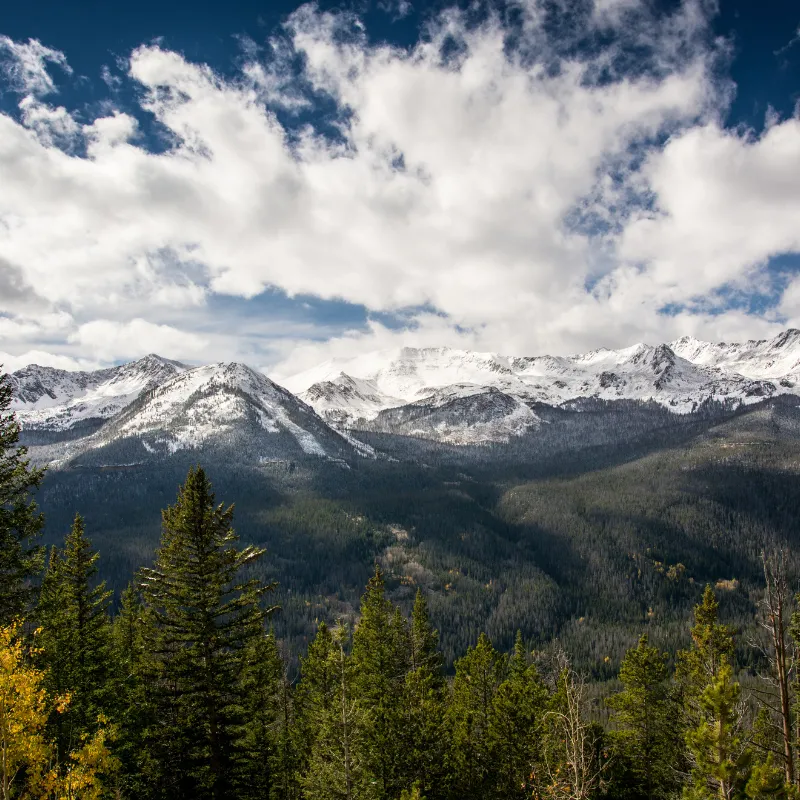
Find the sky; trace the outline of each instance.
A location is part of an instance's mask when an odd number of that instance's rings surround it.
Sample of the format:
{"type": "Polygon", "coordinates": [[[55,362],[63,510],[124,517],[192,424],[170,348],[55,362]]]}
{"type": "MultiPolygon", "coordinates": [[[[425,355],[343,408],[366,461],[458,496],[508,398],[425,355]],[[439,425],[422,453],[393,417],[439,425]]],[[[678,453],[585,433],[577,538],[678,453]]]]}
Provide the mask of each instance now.
{"type": "Polygon", "coordinates": [[[287,2],[120,2],[42,0],[7,5],[0,14],[0,362],[10,371],[31,363],[78,370],[120,363],[152,352],[191,363],[241,360],[281,379],[333,357],[404,346],[446,346],[516,355],[563,354],[692,336],[720,342],[766,337],[800,324],[800,6],[793,0],[523,0],[462,3],[374,0],[299,5],[287,2]]]}

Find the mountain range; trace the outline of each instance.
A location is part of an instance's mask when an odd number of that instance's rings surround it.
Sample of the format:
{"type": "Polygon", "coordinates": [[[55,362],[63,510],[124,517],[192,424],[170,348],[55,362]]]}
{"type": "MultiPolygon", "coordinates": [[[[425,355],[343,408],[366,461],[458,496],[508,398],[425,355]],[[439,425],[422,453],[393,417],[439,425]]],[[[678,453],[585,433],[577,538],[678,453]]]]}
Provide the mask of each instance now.
{"type": "Polygon", "coordinates": [[[238,456],[253,461],[318,458],[340,461],[377,455],[359,434],[382,433],[455,445],[507,443],[516,437],[532,436],[549,422],[554,409],[580,410],[582,401],[647,403],[682,415],[696,413],[712,403],[733,409],[782,394],[794,394],[800,382],[800,330],[790,329],[771,339],[732,343],[708,343],[689,337],[654,346],[639,343],[620,350],[599,349],[579,355],[515,357],[446,348],[402,348],[329,361],[284,380],[285,388],[244,364],[220,363],[193,367],[153,355],[119,366],[91,372],[71,372],[32,364],[12,374],[13,408],[22,424],[26,441],[37,448],[37,458],[57,464],[88,458],[100,452],[136,461],[199,448],[234,448],[238,456]]]}

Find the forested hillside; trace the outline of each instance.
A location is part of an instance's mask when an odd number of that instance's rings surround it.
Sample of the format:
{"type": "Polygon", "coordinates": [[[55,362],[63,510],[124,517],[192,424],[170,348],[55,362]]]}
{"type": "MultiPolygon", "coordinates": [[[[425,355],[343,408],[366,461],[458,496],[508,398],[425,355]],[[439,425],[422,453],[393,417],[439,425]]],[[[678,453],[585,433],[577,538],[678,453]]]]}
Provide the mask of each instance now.
{"type": "MultiPolygon", "coordinates": [[[[795,545],[800,515],[798,409],[787,397],[736,413],[717,407],[685,418],[645,406],[584,402],[580,411],[557,412],[539,436],[504,447],[459,448],[374,434],[366,441],[397,459],[357,459],[346,464],[312,461],[279,461],[257,465],[237,461],[231,453],[202,450],[203,463],[219,494],[236,504],[236,529],[243,541],[267,548],[256,570],[262,579],[277,580],[275,630],[287,641],[294,660],[306,649],[320,619],[355,618],[360,593],[377,563],[383,567],[390,597],[409,613],[417,587],[425,592],[448,667],[484,630],[503,650],[511,647],[518,629],[531,647],[542,647],[557,637],[570,649],[578,665],[596,677],[610,678],[646,624],[652,640],[669,649],[687,644],[685,620],[706,582],[720,583],[720,599],[726,614],[745,630],[752,628],[761,578],[760,551],[771,543],[795,545]]],[[[178,454],[171,458],[130,466],[78,465],[49,472],[37,497],[47,517],[44,542],[59,543],[77,511],[85,516],[88,534],[102,554],[101,574],[118,593],[138,568],[149,563],[160,534],[160,516],[198,454],[178,454]]]]}

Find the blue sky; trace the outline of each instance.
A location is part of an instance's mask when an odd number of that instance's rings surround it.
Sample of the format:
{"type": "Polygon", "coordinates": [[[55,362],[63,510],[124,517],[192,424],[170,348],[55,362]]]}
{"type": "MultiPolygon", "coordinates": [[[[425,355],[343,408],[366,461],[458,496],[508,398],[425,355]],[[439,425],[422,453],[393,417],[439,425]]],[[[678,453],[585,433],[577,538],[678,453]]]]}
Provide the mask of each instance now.
{"type": "Polygon", "coordinates": [[[445,345],[519,353],[563,352],[694,335],[719,339],[763,337],[800,322],[800,120],[800,7],[785,0],[645,3],[638,0],[536,1],[486,5],[363,0],[359,3],[14,3],[0,17],[0,211],[0,357],[11,369],[33,360],[71,368],[123,361],[152,350],[185,360],[241,359],[282,376],[329,357],[403,345],[445,345]]]}

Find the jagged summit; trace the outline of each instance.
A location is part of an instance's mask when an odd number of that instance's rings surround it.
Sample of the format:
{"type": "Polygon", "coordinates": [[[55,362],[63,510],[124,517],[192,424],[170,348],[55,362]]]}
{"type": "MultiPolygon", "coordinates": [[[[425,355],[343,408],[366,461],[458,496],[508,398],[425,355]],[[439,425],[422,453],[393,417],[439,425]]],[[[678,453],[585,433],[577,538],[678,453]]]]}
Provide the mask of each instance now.
{"type": "Polygon", "coordinates": [[[188,369],[184,364],[151,354],[127,364],[95,371],[70,371],[35,365],[30,365],[10,375],[14,398],[12,406],[26,429],[54,429],[67,430],[77,425],[93,424],[112,418],[145,391],[188,369]]]}

